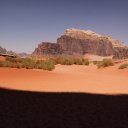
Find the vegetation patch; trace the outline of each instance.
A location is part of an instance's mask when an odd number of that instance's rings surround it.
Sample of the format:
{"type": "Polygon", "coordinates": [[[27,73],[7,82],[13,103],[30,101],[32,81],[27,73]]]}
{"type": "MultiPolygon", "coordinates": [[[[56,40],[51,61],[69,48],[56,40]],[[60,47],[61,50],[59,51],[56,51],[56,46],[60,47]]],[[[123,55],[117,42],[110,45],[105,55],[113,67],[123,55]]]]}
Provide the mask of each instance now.
{"type": "Polygon", "coordinates": [[[123,69],[128,68],[128,63],[123,63],[125,64],[121,64],[119,67],[119,69],[123,69]]]}
{"type": "Polygon", "coordinates": [[[38,60],[35,65],[35,68],[40,69],[49,70],[50,71],[54,69],[55,67],[55,65],[53,61],[49,59],[47,60],[38,60]]]}
{"type": "Polygon", "coordinates": [[[65,56],[67,57],[61,56],[57,56],[59,57],[54,57],[50,59],[56,64],[67,65],[74,65],[72,64],[79,65],[89,65],[89,61],[90,60],[86,59],[80,57],[76,58],[78,57],[74,57],[68,56],[70,57],[65,56]]]}
{"type": "Polygon", "coordinates": [[[7,57],[5,61],[0,61],[0,67],[6,67],[15,68],[19,68],[34,69],[42,69],[51,71],[52,70],[55,68],[54,63],[53,61],[48,59],[49,60],[42,60],[44,61],[40,60],[36,60],[31,58],[15,58],[7,57]]]}
{"type": "Polygon", "coordinates": [[[25,58],[15,57],[17,58],[6,57],[6,60],[4,61],[0,61],[0,67],[4,67],[17,68],[35,69],[39,69],[48,70],[50,71],[54,69],[56,64],[67,65],[74,65],[72,64],[79,65],[89,65],[89,63],[90,63],[88,59],[85,59],[81,57],[75,57],[69,56],[71,57],[67,56],[69,57],[65,56],[56,56],[58,57],[54,57],[44,60],[39,60],[32,58],[25,58]]]}
{"type": "Polygon", "coordinates": [[[103,61],[101,61],[97,62],[97,66],[98,68],[102,68],[112,66],[114,66],[114,64],[112,60],[113,59],[103,59],[103,61]]]}

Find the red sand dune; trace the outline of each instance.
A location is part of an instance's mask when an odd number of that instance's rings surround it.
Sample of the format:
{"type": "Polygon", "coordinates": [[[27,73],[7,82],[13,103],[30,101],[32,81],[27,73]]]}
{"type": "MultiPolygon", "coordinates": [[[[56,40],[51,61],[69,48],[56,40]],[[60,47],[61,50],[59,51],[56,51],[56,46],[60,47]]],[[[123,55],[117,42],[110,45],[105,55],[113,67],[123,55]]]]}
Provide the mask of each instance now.
{"type": "Polygon", "coordinates": [[[77,65],[67,66],[57,65],[54,71],[46,71],[34,69],[33,70],[25,69],[16,69],[4,68],[0,68],[0,86],[2,87],[15,89],[24,90],[38,91],[57,92],[81,92],[98,93],[117,94],[121,94],[123,93],[128,94],[128,69],[119,70],[118,67],[118,63],[117,65],[105,68],[99,69],[94,65],[86,66],[81,66],[77,65]]]}

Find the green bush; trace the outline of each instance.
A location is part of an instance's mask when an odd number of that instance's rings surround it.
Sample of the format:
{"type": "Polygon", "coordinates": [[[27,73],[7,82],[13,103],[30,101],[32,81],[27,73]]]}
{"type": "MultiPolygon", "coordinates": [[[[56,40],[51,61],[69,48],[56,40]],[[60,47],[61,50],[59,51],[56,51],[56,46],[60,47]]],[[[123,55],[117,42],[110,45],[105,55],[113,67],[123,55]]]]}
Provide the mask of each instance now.
{"type": "Polygon", "coordinates": [[[82,59],[78,58],[74,58],[74,64],[79,65],[83,65],[82,59]]]}
{"type": "Polygon", "coordinates": [[[66,65],[73,65],[73,63],[74,63],[72,59],[67,58],[63,59],[63,61],[59,64],[66,65]]]}
{"type": "Polygon", "coordinates": [[[23,58],[21,63],[23,68],[30,69],[36,68],[35,67],[36,61],[32,59],[28,58],[24,58],[24,60],[23,58]]]}
{"type": "Polygon", "coordinates": [[[55,57],[51,59],[54,61],[55,65],[56,64],[68,65],[72,65],[73,64],[72,60],[66,57],[60,56],[59,57],[55,57]]]}
{"type": "Polygon", "coordinates": [[[23,58],[25,59],[21,58],[14,58],[8,57],[7,56],[6,61],[0,61],[0,67],[4,67],[19,68],[34,69],[35,68],[47,70],[51,71],[52,70],[56,67],[54,65],[56,64],[51,60],[36,60],[29,58],[23,58]]]}
{"type": "Polygon", "coordinates": [[[14,63],[20,63],[24,60],[22,58],[16,57],[18,58],[6,57],[6,61],[8,61],[14,63]]]}
{"type": "Polygon", "coordinates": [[[124,63],[126,64],[121,64],[119,67],[119,69],[123,69],[128,68],[128,63],[124,63]]]}
{"type": "Polygon", "coordinates": [[[50,59],[56,64],[67,65],[74,65],[72,64],[81,65],[89,65],[89,63],[88,59],[81,58],[71,57],[73,56],[67,57],[69,56],[63,57],[65,56],[61,56],[57,57],[54,57],[50,59]]]}
{"type": "Polygon", "coordinates": [[[84,65],[89,65],[90,63],[88,59],[82,59],[83,66],[84,65]]]}
{"type": "Polygon", "coordinates": [[[9,61],[1,61],[0,63],[0,67],[8,67],[15,68],[16,66],[16,64],[9,61]]]}
{"type": "Polygon", "coordinates": [[[54,69],[55,67],[54,62],[51,60],[38,60],[35,65],[35,68],[40,69],[49,70],[50,71],[54,69]]]}
{"type": "Polygon", "coordinates": [[[103,61],[99,61],[97,64],[98,69],[99,68],[106,67],[113,66],[114,64],[112,60],[113,59],[104,59],[103,61]]]}
{"type": "Polygon", "coordinates": [[[6,57],[6,61],[2,62],[0,62],[0,67],[10,67],[19,68],[34,69],[34,68],[39,69],[49,70],[50,71],[54,69],[55,68],[55,64],[68,65],[74,65],[72,64],[81,65],[89,65],[89,63],[88,59],[85,59],[80,57],[78,58],[70,56],[56,56],[58,57],[53,57],[49,59],[45,60],[37,60],[30,58],[16,58],[6,57]]]}

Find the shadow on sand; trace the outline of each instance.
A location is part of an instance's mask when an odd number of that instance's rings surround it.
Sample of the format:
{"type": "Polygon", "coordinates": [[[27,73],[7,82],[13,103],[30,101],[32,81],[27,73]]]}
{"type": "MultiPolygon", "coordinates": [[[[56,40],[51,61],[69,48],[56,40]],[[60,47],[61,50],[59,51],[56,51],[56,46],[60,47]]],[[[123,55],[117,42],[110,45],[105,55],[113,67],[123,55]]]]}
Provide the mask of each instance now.
{"type": "Polygon", "coordinates": [[[111,96],[91,94],[73,93],[43,93],[35,92],[23,91],[9,90],[1,88],[0,91],[0,128],[128,128],[128,95],[123,95],[111,96]]]}

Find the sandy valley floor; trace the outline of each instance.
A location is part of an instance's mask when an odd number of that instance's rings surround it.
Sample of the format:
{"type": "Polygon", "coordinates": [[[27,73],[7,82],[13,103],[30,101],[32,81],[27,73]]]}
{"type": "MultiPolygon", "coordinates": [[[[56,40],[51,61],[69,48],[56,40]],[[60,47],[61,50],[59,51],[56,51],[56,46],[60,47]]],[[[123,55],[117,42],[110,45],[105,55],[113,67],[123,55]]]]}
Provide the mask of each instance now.
{"type": "Polygon", "coordinates": [[[111,67],[100,69],[96,69],[98,68],[94,65],[86,66],[80,66],[76,65],[68,66],[57,65],[54,71],[46,71],[34,69],[32,70],[22,69],[18,69],[0,68],[0,87],[10,88],[14,89],[25,90],[39,91],[58,92],[79,92],[100,93],[110,93],[114,94],[119,93],[123,93],[128,94],[128,69],[119,70],[118,67],[120,65],[116,65],[111,67]]]}

